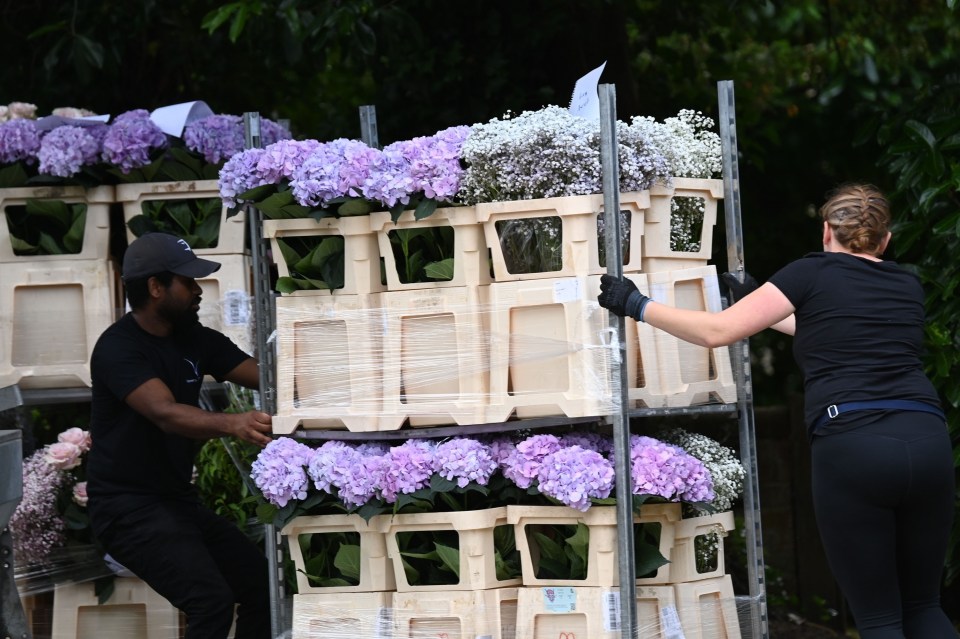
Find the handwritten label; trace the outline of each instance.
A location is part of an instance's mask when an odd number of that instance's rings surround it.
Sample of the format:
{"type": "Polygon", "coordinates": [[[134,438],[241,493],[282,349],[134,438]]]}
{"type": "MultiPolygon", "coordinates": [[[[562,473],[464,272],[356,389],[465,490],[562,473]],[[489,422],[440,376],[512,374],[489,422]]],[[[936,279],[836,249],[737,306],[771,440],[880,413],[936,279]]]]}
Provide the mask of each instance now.
{"type": "Polygon", "coordinates": [[[593,120],[599,120],[599,99],[597,90],[600,77],[607,63],[604,63],[581,78],[576,82],[571,99],[569,110],[571,114],[593,120]]]}
{"type": "Polygon", "coordinates": [[[564,303],[577,301],[583,298],[580,282],[579,278],[560,278],[554,285],[553,298],[555,303],[564,303]]]}

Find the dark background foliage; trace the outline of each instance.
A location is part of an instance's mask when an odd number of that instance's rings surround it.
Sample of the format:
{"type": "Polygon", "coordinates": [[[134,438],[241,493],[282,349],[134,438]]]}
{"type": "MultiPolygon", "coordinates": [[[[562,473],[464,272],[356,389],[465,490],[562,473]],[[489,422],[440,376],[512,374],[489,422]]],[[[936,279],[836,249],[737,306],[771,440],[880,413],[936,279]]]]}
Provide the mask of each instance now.
{"type": "MultiPolygon", "coordinates": [[[[718,2],[638,0],[390,0],[241,0],[41,1],[33,3],[5,1],[0,7],[0,102],[19,100],[36,103],[43,114],[58,106],[76,106],[111,114],[201,99],[223,114],[256,111],[267,117],[289,119],[295,135],[323,140],[359,136],[358,106],[375,105],[380,142],[387,143],[550,104],[567,105],[575,80],[606,60],[602,82],[616,85],[618,118],[646,115],[664,118],[688,107],[716,116],[716,82],[734,80],[747,269],[762,281],[789,259],[820,247],[815,211],[829,189],[845,181],[871,181],[892,195],[898,224],[889,257],[914,266],[929,292],[929,365],[957,433],[960,367],[957,251],[960,228],[960,76],[956,62],[960,49],[960,26],[954,0],[722,0],[718,2]]],[[[768,331],[752,339],[757,404],[781,404],[800,388],[787,339],[768,331]]],[[[957,575],[960,557],[950,557],[948,580],[957,575]]],[[[725,265],[725,251],[718,247],[715,263],[725,265]]]]}

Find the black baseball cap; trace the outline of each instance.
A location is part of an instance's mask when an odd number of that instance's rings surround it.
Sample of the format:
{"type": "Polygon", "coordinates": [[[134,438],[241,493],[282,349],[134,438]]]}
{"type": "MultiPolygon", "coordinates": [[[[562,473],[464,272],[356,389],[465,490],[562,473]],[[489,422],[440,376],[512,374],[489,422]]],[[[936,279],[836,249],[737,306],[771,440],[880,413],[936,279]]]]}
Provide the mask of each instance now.
{"type": "Polygon", "coordinates": [[[122,269],[122,279],[128,281],[145,278],[166,271],[186,277],[195,278],[206,277],[219,269],[222,264],[197,257],[186,241],[171,234],[155,232],[140,236],[130,244],[124,255],[122,269]]]}

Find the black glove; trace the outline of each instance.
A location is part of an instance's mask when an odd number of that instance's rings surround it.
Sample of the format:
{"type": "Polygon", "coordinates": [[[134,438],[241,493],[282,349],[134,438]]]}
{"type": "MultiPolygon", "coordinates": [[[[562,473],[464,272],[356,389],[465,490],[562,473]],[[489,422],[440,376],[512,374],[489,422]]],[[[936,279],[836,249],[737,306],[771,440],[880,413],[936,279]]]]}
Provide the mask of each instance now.
{"type": "Polygon", "coordinates": [[[640,293],[636,286],[631,280],[624,278],[619,279],[610,275],[604,274],[601,278],[601,292],[597,299],[601,306],[620,316],[629,316],[638,321],[643,321],[643,314],[646,304],[651,301],[649,297],[640,293]]]}
{"type": "Polygon", "coordinates": [[[731,297],[731,303],[738,301],[742,299],[760,287],[760,285],[756,279],[748,273],[744,271],[744,281],[740,282],[736,274],[731,272],[725,272],[720,277],[721,282],[724,284],[728,292],[728,297],[731,297]]]}

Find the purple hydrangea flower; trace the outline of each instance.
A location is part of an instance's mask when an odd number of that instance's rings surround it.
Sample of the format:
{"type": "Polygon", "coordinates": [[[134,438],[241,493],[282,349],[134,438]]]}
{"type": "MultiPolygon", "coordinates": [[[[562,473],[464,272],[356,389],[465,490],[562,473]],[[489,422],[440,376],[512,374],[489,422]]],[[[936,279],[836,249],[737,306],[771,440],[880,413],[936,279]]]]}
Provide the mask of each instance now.
{"type": "Polygon", "coordinates": [[[331,441],[318,448],[308,465],[308,473],[317,489],[330,493],[336,491],[341,501],[348,506],[360,506],[375,497],[377,487],[382,477],[382,462],[380,458],[386,451],[386,447],[374,446],[361,446],[357,447],[338,441],[331,441]]]}
{"type": "Polygon", "coordinates": [[[257,169],[257,165],[265,153],[264,149],[255,148],[243,151],[231,157],[219,171],[219,187],[220,197],[226,206],[233,207],[238,204],[237,196],[255,187],[270,183],[262,177],[257,169]]]}
{"type": "Polygon", "coordinates": [[[372,167],[377,163],[381,152],[361,142],[342,138],[328,143],[318,145],[300,167],[294,171],[291,181],[291,186],[295,199],[303,206],[325,206],[333,199],[344,196],[361,197],[363,186],[370,177],[372,167]]]}
{"type": "Polygon", "coordinates": [[[289,437],[281,437],[269,443],[258,455],[251,468],[251,476],[267,501],[279,507],[283,507],[292,499],[301,500],[306,499],[309,480],[305,468],[309,466],[314,450],[307,446],[289,437]]]}
{"type": "Polygon", "coordinates": [[[503,474],[520,488],[525,489],[529,488],[538,476],[541,463],[545,457],[561,448],[560,439],[553,435],[534,435],[517,444],[514,451],[503,463],[503,474]]]}
{"type": "Polygon", "coordinates": [[[674,501],[702,502],[713,500],[714,496],[712,479],[709,472],[701,462],[680,448],[649,437],[633,435],[631,439],[631,473],[633,493],[653,495],[674,501]]]}
{"type": "Polygon", "coordinates": [[[28,164],[34,164],[40,148],[41,136],[37,130],[35,121],[26,119],[14,119],[0,124],[0,164],[11,164],[19,161],[23,161],[28,164]]]}
{"type": "Polygon", "coordinates": [[[435,443],[427,441],[409,440],[403,444],[391,448],[387,454],[382,457],[383,463],[383,475],[379,486],[381,497],[388,503],[394,503],[400,494],[410,494],[428,485],[429,481],[435,470],[434,449],[435,443]]]}
{"type": "Polygon", "coordinates": [[[265,147],[264,152],[258,161],[256,169],[260,175],[263,184],[279,184],[284,180],[290,180],[295,172],[321,144],[315,140],[305,140],[301,141],[289,140],[281,140],[265,147]]]}
{"type": "Polygon", "coordinates": [[[137,109],[122,114],[116,118],[109,128],[102,142],[103,148],[102,157],[105,162],[118,166],[124,174],[147,165],[151,162],[151,156],[154,151],[166,148],[168,144],[167,137],[159,127],[151,121],[148,111],[141,109],[137,109]]]}
{"type": "Polygon", "coordinates": [[[215,164],[230,158],[245,149],[245,137],[242,117],[233,115],[213,115],[188,123],[184,129],[183,139],[187,148],[202,155],[207,162],[215,164]]]}
{"type": "Polygon", "coordinates": [[[260,129],[262,145],[266,147],[282,140],[292,139],[292,137],[289,131],[279,124],[269,119],[261,118],[261,124],[260,129]]]}
{"type": "Polygon", "coordinates": [[[100,146],[97,138],[87,128],[67,125],[58,127],[46,134],[41,141],[38,157],[40,162],[38,171],[42,174],[66,178],[77,174],[82,166],[96,164],[100,151],[100,146]]]}
{"type": "Polygon", "coordinates": [[[516,448],[515,442],[510,438],[506,436],[499,436],[490,441],[489,446],[493,458],[501,468],[504,468],[506,463],[514,453],[516,448]]]}
{"type": "Polygon", "coordinates": [[[598,452],[577,446],[568,446],[560,449],[544,457],[538,471],[537,479],[540,492],[580,511],[585,511],[590,508],[592,498],[605,498],[609,496],[614,484],[615,473],[612,463],[598,452]]]}
{"type": "Polygon", "coordinates": [[[563,446],[579,446],[582,448],[595,451],[603,455],[610,454],[613,450],[613,442],[611,438],[597,433],[588,432],[582,433],[568,433],[561,436],[560,441],[563,446]]]}
{"type": "Polygon", "coordinates": [[[487,485],[492,474],[499,468],[491,453],[489,447],[476,440],[465,438],[455,438],[438,445],[435,451],[435,465],[437,474],[446,479],[456,482],[461,489],[471,482],[475,482],[480,485],[487,485]]]}

